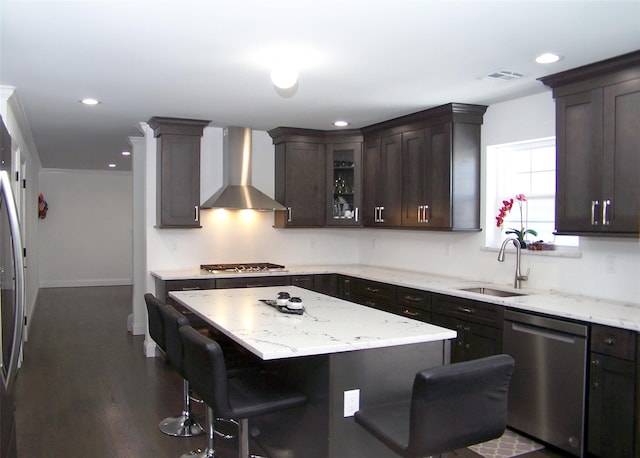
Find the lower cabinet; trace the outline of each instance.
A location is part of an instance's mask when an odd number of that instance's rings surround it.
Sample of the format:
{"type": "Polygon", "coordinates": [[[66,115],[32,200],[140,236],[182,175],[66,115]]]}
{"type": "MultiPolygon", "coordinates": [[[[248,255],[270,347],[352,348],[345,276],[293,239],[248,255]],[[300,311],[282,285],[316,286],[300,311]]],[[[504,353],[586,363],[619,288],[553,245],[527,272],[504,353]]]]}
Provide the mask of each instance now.
{"type": "Polygon", "coordinates": [[[588,406],[587,452],[589,456],[612,458],[618,458],[637,456],[639,451],[636,445],[636,434],[639,409],[639,403],[636,388],[638,377],[636,355],[638,335],[632,331],[597,325],[592,325],[588,406]]]}
{"type": "Polygon", "coordinates": [[[338,289],[337,274],[311,274],[309,275],[292,275],[290,278],[291,285],[296,286],[314,291],[334,297],[338,296],[338,289]]]}
{"type": "Polygon", "coordinates": [[[396,288],[394,285],[363,279],[353,278],[353,295],[351,300],[357,303],[381,310],[386,311],[395,305],[396,288]]]}
{"type": "Polygon", "coordinates": [[[289,276],[258,276],[254,277],[244,277],[222,278],[216,279],[216,289],[239,288],[263,287],[270,286],[286,286],[290,285],[290,280],[289,276]]]}
{"type": "Polygon", "coordinates": [[[396,289],[396,300],[394,306],[386,311],[424,322],[431,322],[431,300],[432,294],[429,292],[398,286],[396,289]]]}
{"type": "Polygon", "coordinates": [[[216,289],[216,279],[197,279],[175,280],[164,280],[156,279],[156,297],[160,300],[171,305],[188,319],[192,327],[197,328],[209,327],[202,319],[198,317],[189,310],[176,302],[168,296],[170,291],[184,291],[197,290],[216,289]]]}
{"type": "Polygon", "coordinates": [[[451,342],[451,363],[471,360],[502,353],[503,349],[503,323],[504,311],[502,306],[479,302],[467,299],[447,296],[434,293],[432,301],[432,322],[437,325],[456,330],[458,334],[457,338],[451,342]]]}

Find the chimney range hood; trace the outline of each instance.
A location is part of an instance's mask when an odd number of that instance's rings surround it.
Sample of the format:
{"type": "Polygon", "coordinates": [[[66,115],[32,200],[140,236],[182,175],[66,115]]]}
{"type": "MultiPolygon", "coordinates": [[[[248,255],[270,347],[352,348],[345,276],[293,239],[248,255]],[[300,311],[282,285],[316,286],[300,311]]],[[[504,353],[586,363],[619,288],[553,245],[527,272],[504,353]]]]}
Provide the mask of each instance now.
{"type": "Polygon", "coordinates": [[[251,185],[251,137],[252,133],[250,128],[240,127],[226,127],[223,134],[223,187],[201,205],[202,209],[216,208],[237,209],[274,210],[286,210],[286,208],[251,185]]]}

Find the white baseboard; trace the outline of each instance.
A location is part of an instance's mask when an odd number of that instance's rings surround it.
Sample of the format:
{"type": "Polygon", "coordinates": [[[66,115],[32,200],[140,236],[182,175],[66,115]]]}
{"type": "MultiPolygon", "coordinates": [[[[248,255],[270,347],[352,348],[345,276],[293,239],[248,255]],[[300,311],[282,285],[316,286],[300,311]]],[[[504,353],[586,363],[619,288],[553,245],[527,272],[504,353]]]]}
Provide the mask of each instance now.
{"type": "Polygon", "coordinates": [[[154,341],[150,339],[146,339],[144,343],[144,352],[146,357],[148,358],[152,357],[161,356],[161,354],[157,347],[157,346],[154,341]]]}

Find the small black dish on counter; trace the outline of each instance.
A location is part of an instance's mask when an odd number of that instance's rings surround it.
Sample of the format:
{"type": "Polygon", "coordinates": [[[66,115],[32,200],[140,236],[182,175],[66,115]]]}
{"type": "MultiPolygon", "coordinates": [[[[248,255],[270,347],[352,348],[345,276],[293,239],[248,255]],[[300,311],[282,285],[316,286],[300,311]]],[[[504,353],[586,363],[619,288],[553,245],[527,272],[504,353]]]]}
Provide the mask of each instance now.
{"type": "Polygon", "coordinates": [[[296,309],[291,309],[284,305],[279,305],[276,300],[266,299],[260,299],[260,301],[277,309],[282,313],[302,315],[304,312],[304,307],[296,309]]]}

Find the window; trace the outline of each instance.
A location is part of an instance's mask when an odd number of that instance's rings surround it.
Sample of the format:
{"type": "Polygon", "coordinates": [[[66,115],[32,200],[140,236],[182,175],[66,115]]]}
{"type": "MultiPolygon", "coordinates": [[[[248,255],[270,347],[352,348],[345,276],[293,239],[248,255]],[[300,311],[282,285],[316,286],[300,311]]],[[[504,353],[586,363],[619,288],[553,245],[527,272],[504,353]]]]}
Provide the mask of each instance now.
{"type": "Polygon", "coordinates": [[[527,240],[534,241],[540,240],[566,246],[578,246],[579,238],[572,236],[557,236],[553,234],[555,226],[555,137],[491,146],[487,148],[486,240],[487,246],[498,246],[506,236],[505,231],[509,228],[521,229],[520,209],[517,202],[505,219],[502,232],[496,225],[496,217],[503,201],[514,197],[518,194],[524,194],[528,200],[522,207],[522,220],[527,229],[534,229],[538,233],[537,237],[528,234],[527,240]]]}

